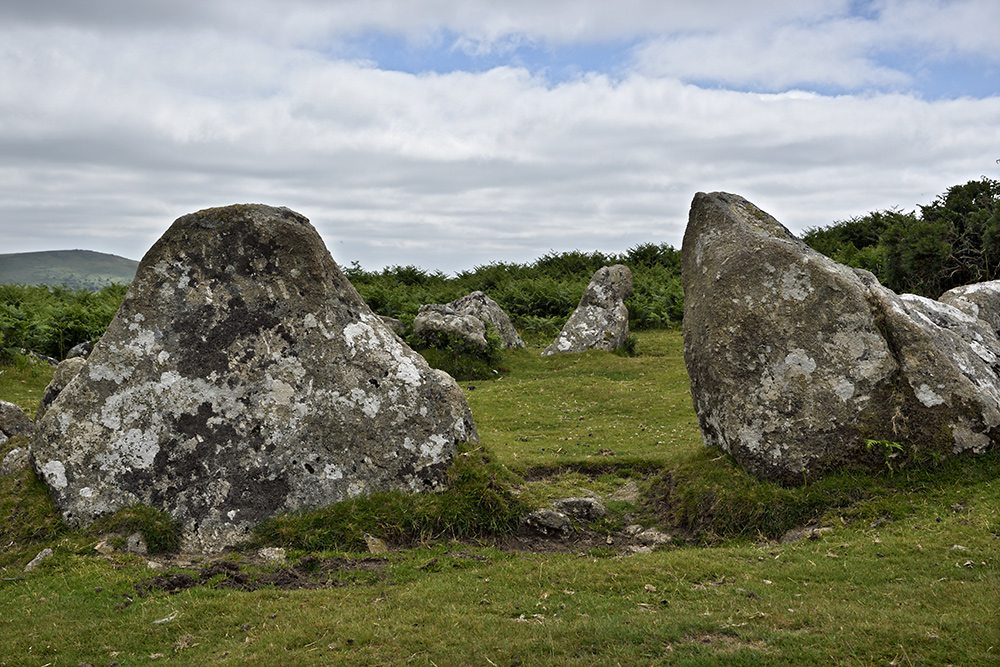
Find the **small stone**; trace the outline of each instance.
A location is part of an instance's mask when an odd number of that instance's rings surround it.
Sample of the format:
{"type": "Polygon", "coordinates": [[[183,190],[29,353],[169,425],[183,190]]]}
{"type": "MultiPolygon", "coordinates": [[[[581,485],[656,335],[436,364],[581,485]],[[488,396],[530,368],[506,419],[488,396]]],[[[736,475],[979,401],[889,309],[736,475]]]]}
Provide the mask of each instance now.
{"type": "Polygon", "coordinates": [[[257,553],[258,557],[267,562],[284,562],[286,559],[286,549],[279,547],[264,547],[259,549],[257,553]]]}
{"type": "Polygon", "coordinates": [[[28,438],[32,436],[34,428],[33,422],[18,405],[4,400],[0,400],[0,435],[6,436],[5,440],[10,437],[21,436],[28,438]]]}
{"type": "Polygon", "coordinates": [[[671,543],[672,537],[668,534],[652,528],[643,531],[636,536],[637,541],[650,546],[656,546],[671,543]]]}
{"type": "Polygon", "coordinates": [[[571,534],[573,529],[571,520],[566,514],[550,509],[543,508],[528,514],[523,521],[524,526],[531,532],[547,537],[567,537],[571,534]]]}
{"type": "MultiPolygon", "coordinates": [[[[4,457],[2,463],[0,463],[0,476],[7,476],[12,475],[29,466],[29,450],[25,447],[16,447],[9,452],[4,457]]],[[[6,440],[5,436],[0,436],[0,442],[6,440]]]]}
{"type": "Polygon", "coordinates": [[[52,557],[54,552],[49,547],[41,551],[29,563],[25,565],[24,570],[26,572],[36,569],[42,562],[51,557],[52,557]]]}
{"type": "Polygon", "coordinates": [[[384,540],[373,536],[367,533],[363,536],[370,552],[374,554],[384,554],[389,552],[388,546],[384,540]]]}

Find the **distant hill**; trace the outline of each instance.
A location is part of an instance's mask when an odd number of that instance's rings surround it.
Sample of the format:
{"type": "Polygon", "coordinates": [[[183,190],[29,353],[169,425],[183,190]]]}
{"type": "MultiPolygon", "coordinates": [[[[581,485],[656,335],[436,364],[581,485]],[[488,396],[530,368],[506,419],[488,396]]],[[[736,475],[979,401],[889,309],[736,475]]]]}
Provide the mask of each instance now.
{"type": "Polygon", "coordinates": [[[0,284],[19,284],[30,285],[43,284],[59,286],[64,284],[71,289],[99,290],[112,282],[129,283],[133,280],[139,262],[114,255],[84,250],[51,251],[5,254],[0,254],[0,284]]]}

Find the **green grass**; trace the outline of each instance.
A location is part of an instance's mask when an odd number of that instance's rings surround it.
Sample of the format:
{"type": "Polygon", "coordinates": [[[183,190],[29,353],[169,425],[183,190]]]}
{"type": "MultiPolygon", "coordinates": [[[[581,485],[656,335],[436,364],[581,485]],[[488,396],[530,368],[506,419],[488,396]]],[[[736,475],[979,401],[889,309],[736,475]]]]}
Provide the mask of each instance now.
{"type": "Polygon", "coordinates": [[[55,368],[43,363],[33,363],[22,357],[18,356],[14,364],[8,365],[0,365],[0,399],[17,404],[30,416],[34,417],[43,394],[45,388],[52,379],[55,368]]]}
{"type": "MultiPolygon", "coordinates": [[[[639,332],[636,358],[597,353],[540,359],[537,349],[507,354],[502,380],[463,382],[484,446],[463,457],[455,472],[454,493],[415,498],[392,495],[274,521],[258,534],[258,543],[285,544],[291,561],[285,566],[255,565],[252,548],[225,558],[261,572],[332,557],[365,558],[358,535],[369,532],[398,545],[377,571],[325,573],[339,584],[318,590],[231,590],[217,582],[173,593],[137,590],[157,574],[135,555],[94,556],[95,534],[62,530],[31,473],[0,480],[0,506],[6,518],[20,502],[18,528],[6,523],[0,538],[9,546],[0,563],[0,665],[319,665],[626,665],[995,665],[1000,651],[1000,462],[997,455],[951,462],[934,471],[837,475],[795,490],[753,480],[717,451],[703,449],[690,403],[678,331],[639,332]],[[607,496],[633,480],[645,494],[640,504],[608,503],[617,518],[627,513],[676,531],[684,540],[650,553],[630,554],[571,546],[557,553],[519,553],[497,549],[492,538],[510,528],[500,520],[558,497],[591,491],[607,496]],[[785,529],[805,523],[824,529],[810,538],[783,545],[777,538],[785,529]],[[46,545],[56,553],[35,572],[22,572],[22,566],[46,545]],[[482,515],[469,514],[478,497],[482,515]]],[[[178,564],[166,572],[197,572],[194,565],[178,564]]]]}

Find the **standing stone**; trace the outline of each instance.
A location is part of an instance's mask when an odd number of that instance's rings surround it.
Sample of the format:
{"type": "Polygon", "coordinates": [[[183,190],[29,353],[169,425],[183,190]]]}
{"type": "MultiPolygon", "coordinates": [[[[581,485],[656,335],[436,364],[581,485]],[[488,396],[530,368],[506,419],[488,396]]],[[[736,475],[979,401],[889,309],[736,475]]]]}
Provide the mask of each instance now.
{"type": "Polygon", "coordinates": [[[542,357],[559,353],[577,353],[592,349],[612,351],[622,347],[628,337],[628,311],[624,302],[633,292],[633,283],[630,271],[624,264],[600,268],[592,278],[578,306],[562,329],[555,341],[542,352],[542,357]]]}
{"type": "Polygon", "coordinates": [[[261,519],[383,490],[421,491],[440,488],[458,443],[478,441],[471,412],[458,385],[446,374],[431,369],[372,313],[339,269],[308,220],[291,210],[254,204],[204,210],[178,219],[144,257],[121,307],[79,374],[59,393],[38,424],[32,447],[33,466],[48,486],[57,508],[70,526],[86,526],[99,516],[139,502],[166,510],[182,523],[182,548],[216,550],[241,540],[261,519]]]}
{"type": "Polygon", "coordinates": [[[705,444],[723,449],[756,476],[797,485],[828,469],[850,465],[885,466],[888,453],[872,441],[898,443],[911,462],[938,460],[964,452],[984,453],[996,439],[1000,420],[1000,387],[997,358],[1000,343],[985,325],[945,304],[910,296],[901,297],[880,285],[871,273],[842,266],[809,248],[769,215],[741,197],[725,193],[695,195],[681,253],[685,296],[684,351],[695,407],[705,444]]]}

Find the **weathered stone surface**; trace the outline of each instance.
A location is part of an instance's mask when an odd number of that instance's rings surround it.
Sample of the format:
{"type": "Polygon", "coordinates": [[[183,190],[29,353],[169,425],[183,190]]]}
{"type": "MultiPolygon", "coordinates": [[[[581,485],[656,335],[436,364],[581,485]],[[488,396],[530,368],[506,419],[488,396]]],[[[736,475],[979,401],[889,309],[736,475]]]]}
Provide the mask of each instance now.
{"type": "Polygon", "coordinates": [[[429,342],[433,342],[433,338],[438,334],[445,334],[459,337],[470,345],[485,350],[488,346],[486,338],[486,328],[483,322],[473,315],[459,312],[447,304],[429,304],[420,306],[413,324],[414,335],[429,342]]]}
{"type": "Polygon", "coordinates": [[[89,341],[77,344],[66,353],[66,358],[87,357],[93,348],[93,342],[89,341]]]}
{"type": "Polygon", "coordinates": [[[45,389],[36,414],[36,420],[40,421],[51,404],[66,385],[73,380],[86,364],[86,359],[82,357],[72,357],[60,362],[56,369],[52,379],[45,389]]]}
{"type": "Polygon", "coordinates": [[[955,307],[964,312],[987,323],[996,332],[1000,332],[1000,281],[988,281],[955,288],[948,291],[941,295],[938,300],[955,307]]]}
{"type": "Polygon", "coordinates": [[[184,549],[216,550],[240,540],[255,523],[274,514],[318,506],[380,490],[417,491],[438,488],[459,442],[478,440],[471,413],[458,385],[446,374],[431,369],[369,310],[329,254],[315,230],[304,217],[288,209],[248,205],[206,210],[179,218],[145,256],[117,315],[77,376],[58,395],[37,424],[31,458],[66,522],[77,527],[134,502],[166,509],[182,523],[184,549]]]}
{"type": "Polygon", "coordinates": [[[606,516],[607,511],[605,506],[600,499],[589,497],[572,497],[554,500],[552,504],[552,508],[557,511],[579,519],[587,521],[597,519],[606,516]]]}
{"type": "MultiPolygon", "coordinates": [[[[28,448],[24,447],[15,447],[6,454],[0,464],[0,476],[9,476],[27,468],[30,464],[28,448]]],[[[0,443],[4,442],[6,438],[0,438],[0,443]]]]}
{"type": "Polygon", "coordinates": [[[5,442],[9,437],[19,436],[30,438],[34,429],[34,425],[31,419],[23,411],[18,405],[0,399],[0,442],[5,442]]]}
{"type": "Polygon", "coordinates": [[[554,342],[542,351],[542,357],[559,353],[577,353],[592,349],[612,351],[623,346],[628,336],[628,310],[623,302],[632,294],[633,284],[630,270],[622,264],[599,269],[593,276],[578,305],[554,342]]]}
{"type": "Polygon", "coordinates": [[[481,291],[475,291],[448,304],[451,308],[460,313],[474,316],[485,323],[489,324],[500,337],[505,349],[524,348],[525,344],[519,335],[506,312],[493,300],[481,291]]]}
{"type": "Polygon", "coordinates": [[[557,537],[564,538],[572,534],[573,529],[571,520],[566,514],[550,509],[542,508],[529,513],[523,520],[524,527],[530,532],[547,537],[557,537]]]}
{"type": "Polygon", "coordinates": [[[840,465],[884,466],[883,452],[865,446],[868,440],[901,442],[909,459],[942,458],[964,452],[984,452],[996,438],[1000,415],[1000,383],[997,376],[997,338],[985,327],[947,305],[911,296],[900,297],[879,284],[872,274],[840,265],[807,247],[772,217],[741,197],[724,193],[698,194],[694,198],[682,251],[685,359],[691,382],[693,400],[706,446],[722,447],[754,475],[794,485],[840,465]]]}

